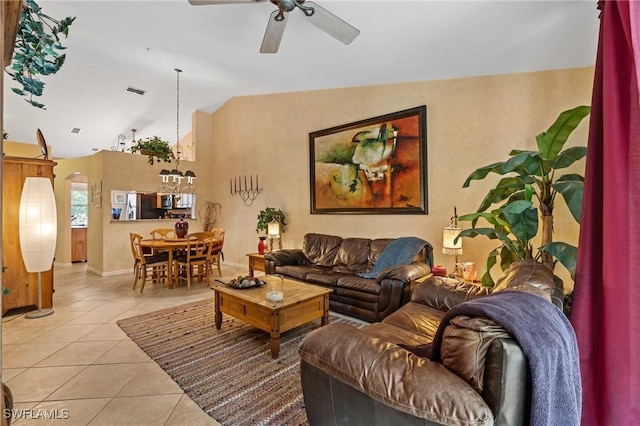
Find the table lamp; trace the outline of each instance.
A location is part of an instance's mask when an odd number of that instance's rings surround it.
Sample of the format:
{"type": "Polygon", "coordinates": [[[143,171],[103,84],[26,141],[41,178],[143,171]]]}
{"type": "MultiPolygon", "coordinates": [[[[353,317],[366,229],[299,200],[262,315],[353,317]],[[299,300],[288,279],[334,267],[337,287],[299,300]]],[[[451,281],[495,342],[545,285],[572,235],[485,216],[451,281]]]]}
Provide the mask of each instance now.
{"type": "Polygon", "coordinates": [[[273,251],[273,241],[274,239],[278,239],[279,247],[281,250],[282,246],[280,238],[280,223],[275,220],[271,221],[273,222],[268,223],[268,227],[267,232],[269,237],[270,243],[270,250],[273,251]]]}
{"type": "Polygon", "coordinates": [[[453,276],[457,277],[461,277],[458,262],[458,256],[463,253],[462,244],[462,239],[455,240],[462,229],[458,225],[458,217],[456,207],[454,207],[454,215],[451,219],[451,224],[443,229],[443,241],[442,250],[443,254],[455,255],[455,268],[453,276]]]}

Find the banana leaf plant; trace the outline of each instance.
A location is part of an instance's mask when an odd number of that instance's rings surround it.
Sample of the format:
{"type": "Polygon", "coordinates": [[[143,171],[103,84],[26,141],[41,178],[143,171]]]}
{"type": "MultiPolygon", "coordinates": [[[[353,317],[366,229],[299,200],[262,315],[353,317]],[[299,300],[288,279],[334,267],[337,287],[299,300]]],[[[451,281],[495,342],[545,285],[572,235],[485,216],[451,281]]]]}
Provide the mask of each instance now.
{"type": "Polygon", "coordinates": [[[491,173],[504,176],[486,195],[475,213],[460,216],[459,221],[470,221],[472,227],[461,232],[458,236],[473,238],[480,235],[501,241],[502,245],[489,253],[486,272],[482,279],[484,285],[493,286],[490,269],[500,261],[500,268],[504,271],[515,261],[528,258],[532,258],[543,263],[552,269],[558,261],[570,272],[572,279],[575,279],[575,267],[577,248],[565,242],[553,241],[553,214],[557,193],[562,196],[573,218],[580,224],[584,179],[580,174],[570,173],[557,176],[559,170],[566,168],[586,156],[587,148],[582,145],[562,150],[570,135],[590,112],[589,106],[579,106],[570,110],[562,112],[548,130],[536,136],[537,151],[512,150],[507,161],[493,163],[475,170],[464,182],[463,187],[469,187],[472,180],[482,180],[491,173]],[[539,222],[542,222],[541,246],[534,251],[531,241],[538,233],[539,222]],[[480,218],[489,223],[490,227],[478,227],[480,218]],[[498,208],[491,208],[498,203],[498,208]]]}

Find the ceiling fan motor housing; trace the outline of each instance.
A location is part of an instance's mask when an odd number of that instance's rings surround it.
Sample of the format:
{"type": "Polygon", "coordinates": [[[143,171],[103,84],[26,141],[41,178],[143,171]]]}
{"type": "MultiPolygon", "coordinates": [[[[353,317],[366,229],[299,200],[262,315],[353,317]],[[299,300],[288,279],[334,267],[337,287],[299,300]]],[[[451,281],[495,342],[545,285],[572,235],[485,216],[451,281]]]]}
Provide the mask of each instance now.
{"type": "Polygon", "coordinates": [[[273,4],[277,5],[280,10],[285,12],[289,12],[293,10],[296,6],[304,2],[305,1],[285,0],[270,0],[273,4]]]}

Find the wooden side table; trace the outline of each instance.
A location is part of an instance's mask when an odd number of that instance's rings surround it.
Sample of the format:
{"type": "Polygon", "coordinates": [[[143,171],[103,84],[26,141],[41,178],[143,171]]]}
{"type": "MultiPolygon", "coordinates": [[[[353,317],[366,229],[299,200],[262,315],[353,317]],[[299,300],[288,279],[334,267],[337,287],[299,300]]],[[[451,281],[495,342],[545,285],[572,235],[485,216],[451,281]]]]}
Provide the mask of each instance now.
{"type": "Polygon", "coordinates": [[[248,263],[249,265],[249,276],[254,278],[254,271],[260,271],[265,272],[265,264],[264,255],[257,253],[249,253],[247,255],[249,259],[248,263]]]}

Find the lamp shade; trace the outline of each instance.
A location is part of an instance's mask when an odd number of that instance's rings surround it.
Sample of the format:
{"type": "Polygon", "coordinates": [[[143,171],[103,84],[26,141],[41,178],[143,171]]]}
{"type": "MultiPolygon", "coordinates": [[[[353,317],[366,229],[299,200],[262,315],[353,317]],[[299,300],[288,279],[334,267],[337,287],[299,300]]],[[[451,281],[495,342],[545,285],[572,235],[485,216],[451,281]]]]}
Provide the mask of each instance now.
{"type": "Polygon", "coordinates": [[[162,169],[159,174],[163,183],[168,183],[171,175],[171,173],[170,171],[166,169],[162,169]]]}
{"type": "Polygon", "coordinates": [[[187,183],[191,186],[196,178],[196,176],[194,172],[190,170],[187,170],[184,175],[187,179],[187,183]]]}
{"type": "Polygon", "coordinates": [[[279,236],[280,232],[280,224],[277,222],[273,221],[268,224],[268,235],[272,237],[279,236]]]}
{"type": "Polygon", "coordinates": [[[57,234],[57,221],[56,206],[53,189],[49,178],[39,177],[26,177],[21,196],[19,210],[19,236],[21,252],[27,272],[41,272],[51,269],[55,250],[57,234]]]}
{"type": "Polygon", "coordinates": [[[455,239],[462,230],[461,228],[453,226],[443,228],[443,239],[442,252],[445,254],[451,254],[458,255],[463,253],[462,244],[462,239],[458,239],[458,241],[454,243],[455,239]]]}

